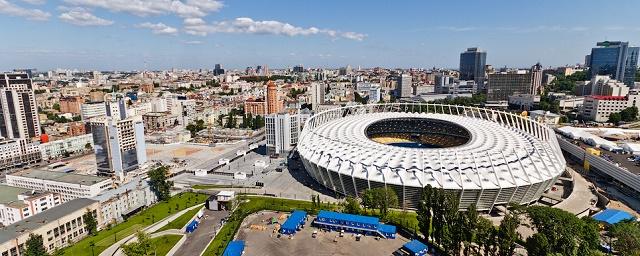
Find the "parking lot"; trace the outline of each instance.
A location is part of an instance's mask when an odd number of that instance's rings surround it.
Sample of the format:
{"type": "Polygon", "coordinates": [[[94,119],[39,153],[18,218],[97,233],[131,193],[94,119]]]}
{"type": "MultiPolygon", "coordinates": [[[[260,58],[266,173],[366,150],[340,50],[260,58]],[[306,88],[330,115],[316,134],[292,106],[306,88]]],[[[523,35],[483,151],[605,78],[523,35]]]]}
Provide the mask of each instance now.
{"type": "Polygon", "coordinates": [[[284,213],[264,211],[249,216],[244,220],[237,234],[236,239],[245,241],[245,256],[310,255],[390,255],[409,240],[400,236],[395,239],[377,239],[371,236],[363,236],[360,241],[356,241],[355,236],[350,233],[345,233],[343,237],[339,237],[339,232],[324,232],[310,226],[314,216],[309,216],[304,228],[291,237],[287,236],[277,237],[276,224],[270,224],[270,219],[275,218],[280,225],[287,219],[281,217],[284,213]],[[316,238],[311,237],[314,231],[318,231],[316,238]]]}

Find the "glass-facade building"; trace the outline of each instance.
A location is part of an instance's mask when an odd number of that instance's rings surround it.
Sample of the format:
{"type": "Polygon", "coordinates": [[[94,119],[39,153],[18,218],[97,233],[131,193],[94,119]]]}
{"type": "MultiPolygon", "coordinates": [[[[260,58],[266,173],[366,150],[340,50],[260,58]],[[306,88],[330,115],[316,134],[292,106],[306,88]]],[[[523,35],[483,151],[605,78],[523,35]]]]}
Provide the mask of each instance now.
{"type": "Polygon", "coordinates": [[[466,51],[460,54],[460,80],[474,80],[478,86],[482,87],[485,77],[485,73],[486,57],[487,53],[476,48],[468,48],[466,51]]]}
{"type": "Polygon", "coordinates": [[[629,47],[628,42],[612,41],[606,41],[602,42],[598,42],[596,48],[592,48],[588,63],[589,65],[591,78],[597,75],[607,75],[614,79],[624,82],[627,85],[633,85],[635,78],[635,74],[637,70],[638,56],[640,48],[636,47],[629,47]]]}
{"type": "Polygon", "coordinates": [[[130,119],[121,120],[105,117],[105,118],[94,120],[91,123],[98,174],[102,176],[115,176],[122,179],[127,172],[134,170],[146,162],[146,146],[144,140],[144,127],[141,120],[130,119]]]}

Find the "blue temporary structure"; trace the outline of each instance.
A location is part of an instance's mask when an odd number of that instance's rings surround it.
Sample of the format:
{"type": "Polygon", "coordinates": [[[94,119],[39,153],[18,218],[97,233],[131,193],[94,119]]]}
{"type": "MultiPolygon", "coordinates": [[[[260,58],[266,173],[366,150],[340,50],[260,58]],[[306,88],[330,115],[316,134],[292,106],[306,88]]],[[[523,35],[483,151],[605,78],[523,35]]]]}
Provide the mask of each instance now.
{"type": "Polygon", "coordinates": [[[240,240],[235,240],[237,241],[232,241],[228,244],[223,253],[223,256],[241,256],[243,253],[245,245],[244,241],[240,240]]]}
{"type": "Polygon", "coordinates": [[[409,242],[408,242],[403,245],[403,249],[410,253],[410,255],[415,256],[420,256],[427,255],[428,251],[428,249],[427,245],[426,245],[421,242],[417,240],[413,240],[409,242]]]}
{"type": "Polygon", "coordinates": [[[610,225],[613,225],[619,222],[627,219],[631,219],[631,220],[635,219],[635,217],[629,213],[621,210],[611,209],[606,209],[592,216],[595,220],[602,222],[604,222],[610,225]]]}
{"type": "Polygon", "coordinates": [[[360,233],[371,235],[380,235],[387,238],[395,238],[396,230],[395,226],[387,225],[380,223],[378,218],[366,216],[349,214],[321,210],[314,222],[315,225],[326,228],[337,230],[344,230],[349,232],[360,233]]]}
{"type": "Polygon", "coordinates": [[[296,232],[300,226],[304,225],[304,224],[306,220],[307,214],[305,211],[296,210],[292,212],[292,213],[289,217],[282,225],[280,229],[280,233],[285,234],[292,234],[296,233],[296,232]]]}

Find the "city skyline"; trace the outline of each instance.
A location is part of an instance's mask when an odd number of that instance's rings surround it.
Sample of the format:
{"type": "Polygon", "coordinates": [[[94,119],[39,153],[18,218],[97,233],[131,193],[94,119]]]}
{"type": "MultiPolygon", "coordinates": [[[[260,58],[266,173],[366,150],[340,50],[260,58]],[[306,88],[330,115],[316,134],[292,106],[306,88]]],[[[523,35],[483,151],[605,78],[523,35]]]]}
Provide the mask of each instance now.
{"type": "Polygon", "coordinates": [[[273,69],[302,64],[306,67],[377,66],[396,68],[420,67],[425,68],[436,67],[457,68],[459,53],[470,47],[478,47],[487,51],[487,63],[496,66],[527,67],[539,61],[545,66],[571,65],[582,62],[596,41],[627,41],[634,46],[640,43],[639,29],[629,25],[633,23],[629,19],[640,4],[632,1],[615,5],[580,3],[544,1],[524,8],[522,4],[506,2],[482,3],[465,2],[431,3],[412,1],[367,5],[362,2],[327,1],[322,3],[283,1],[229,1],[195,0],[170,1],[160,0],[144,1],[28,0],[0,0],[1,13],[0,22],[7,25],[4,32],[21,40],[6,40],[0,43],[0,53],[5,57],[0,70],[10,70],[17,67],[44,70],[56,68],[111,70],[151,70],[175,68],[212,68],[216,62],[227,68],[240,70],[247,66],[266,65],[273,69]],[[615,15],[566,15],[570,13],[592,13],[596,11],[615,15]]]}

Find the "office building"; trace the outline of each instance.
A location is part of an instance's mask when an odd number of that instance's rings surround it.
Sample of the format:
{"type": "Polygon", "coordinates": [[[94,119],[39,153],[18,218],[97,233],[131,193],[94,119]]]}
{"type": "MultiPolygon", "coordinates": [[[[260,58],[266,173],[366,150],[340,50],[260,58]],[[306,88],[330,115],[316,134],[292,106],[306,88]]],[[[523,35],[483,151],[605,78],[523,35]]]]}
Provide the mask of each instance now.
{"type": "Polygon", "coordinates": [[[523,94],[540,95],[542,88],[542,70],[540,64],[536,64],[529,70],[520,70],[505,72],[489,74],[487,86],[487,101],[508,101],[509,96],[519,94],[523,94]]]}
{"type": "Polygon", "coordinates": [[[541,95],[543,92],[544,88],[542,87],[543,73],[543,69],[540,63],[536,63],[535,65],[531,67],[530,71],[531,77],[531,88],[530,90],[531,94],[536,95],[541,95]]]}
{"type": "Polygon", "coordinates": [[[173,127],[178,124],[179,124],[178,117],[168,112],[149,112],[151,113],[146,113],[142,115],[142,119],[144,124],[144,128],[146,132],[155,131],[164,131],[169,128],[173,127]]]}
{"type": "Polygon", "coordinates": [[[575,94],[579,96],[593,95],[608,96],[626,96],[629,92],[629,87],[623,83],[609,77],[605,75],[597,75],[592,77],[590,81],[581,83],[576,86],[575,90],[575,94]]]}
{"type": "Polygon", "coordinates": [[[619,112],[627,108],[628,104],[627,98],[623,96],[604,96],[593,95],[589,96],[585,96],[583,106],[581,113],[584,118],[598,122],[604,122],[608,121],[610,114],[619,112]]]}
{"type": "Polygon", "coordinates": [[[300,73],[305,72],[305,70],[303,66],[301,65],[296,65],[298,66],[294,66],[293,71],[295,73],[300,73]]]}
{"type": "Polygon", "coordinates": [[[146,151],[146,145],[144,139],[144,125],[141,117],[137,116],[120,120],[120,119],[109,117],[93,118],[90,123],[94,144],[94,148],[97,164],[98,175],[110,176],[114,176],[121,180],[123,180],[127,172],[135,170],[147,162],[146,151]]]}
{"type": "Polygon", "coordinates": [[[81,104],[80,114],[82,119],[82,120],[87,121],[92,118],[102,116],[106,116],[106,106],[104,102],[89,102],[87,103],[81,104]]]}
{"type": "Polygon", "coordinates": [[[28,170],[23,170],[6,175],[6,181],[9,186],[24,188],[28,189],[58,193],[62,196],[62,202],[66,202],[78,198],[88,198],[95,197],[103,191],[111,188],[113,183],[111,179],[92,175],[85,175],[70,173],[30,169],[28,170]]]}
{"type": "Polygon", "coordinates": [[[247,99],[244,103],[244,108],[245,114],[250,114],[253,116],[258,116],[256,115],[264,116],[266,113],[266,102],[262,99],[247,99]]]}
{"type": "Polygon", "coordinates": [[[43,245],[47,253],[53,253],[56,249],[66,247],[72,245],[87,236],[86,221],[83,215],[91,211],[99,222],[101,221],[100,217],[97,211],[99,207],[99,202],[94,200],[84,198],[73,200],[31,217],[0,229],[0,255],[7,256],[13,256],[24,255],[26,248],[26,243],[31,234],[42,236],[43,245]]]}
{"type": "Polygon", "coordinates": [[[630,47],[628,42],[612,41],[605,41],[603,42],[598,42],[596,48],[592,48],[588,63],[591,77],[598,75],[607,75],[616,80],[621,81],[625,84],[631,86],[634,82],[637,69],[638,59],[638,55],[640,51],[640,47],[630,47]]]}
{"type": "Polygon", "coordinates": [[[403,74],[398,77],[397,84],[396,93],[396,97],[401,98],[408,98],[413,96],[412,78],[411,75],[407,74],[403,74]]]}
{"type": "Polygon", "coordinates": [[[46,160],[57,159],[66,156],[68,157],[71,154],[75,154],[85,152],[93,149],[93,139],[92,134],[85,134],[77,136],[69,137],[62,139],[39,144],[39,147],[42,154],[42,159],[46,161],[46,160]]]}
{"type": "Polygon", "coordinates": [[[267,96],[266,94],[267,102],[267,114],[271,114],[278,113],[281,111],[282,107],[282,102],[278,100],[278,89],[276,85],[273,81],[269,81],[267,85],[267,96]]]}
{"type": "Polygon", "coordinates": [[[41,129],[37,111],[37,105],[35,101],[35,96],[33,91],[31,78],[25,73],[16,73],[12,74],[0,74],[0,137],[12,139],[22,139],[35,138],[39,137],[41,133],[41,129]]]}
{"type": "Polygon", "coordinates": [[[469,48],[464,52],[460,54],[460,80],[473,80],[481,87],[483,86],[485,78],[485,72],[486,58],[487,54],[486,52],[474,47],[475,48],[469,48]]]}
{"type": "Polygon", "coordinates": [[[311,105],[313,110],[314,110],[320,105],[325,103],[325,84],[320,82],[315,82],[311,84],[311,105]]]}
{"type": "Polygon", "coordinates": [[[214,76],[222,75],[225,74],[225,70],[221,68],[221,64],[215,64],[215,67],[213,71],[214,76]]]}
{"type": "Polygon", "coordinates": [[[68,97],[64,97],[60,98],[60,111],[61,113],[65,113],[80,114],[81,112],[81,106],[84,102],[84,98],[80,96],[66,96],[68,97]]]}
{"type": "Polygon", "coordinates": [[[280,113],[278,114],[273,114],[265,116],[265,121],[267,150],[270,153],[280,154],[288,152],[294,148],[298,141],[298,135],[300,131],[300,122],[298,114],[280,113]]]}
{"type": "Polygon", "coordinates": [[[7,226],[52,208],[63,203],[60,194],[51,192],[41,191],[9,186],[5,185],[0,185],[0,224],[7,226]]]}

